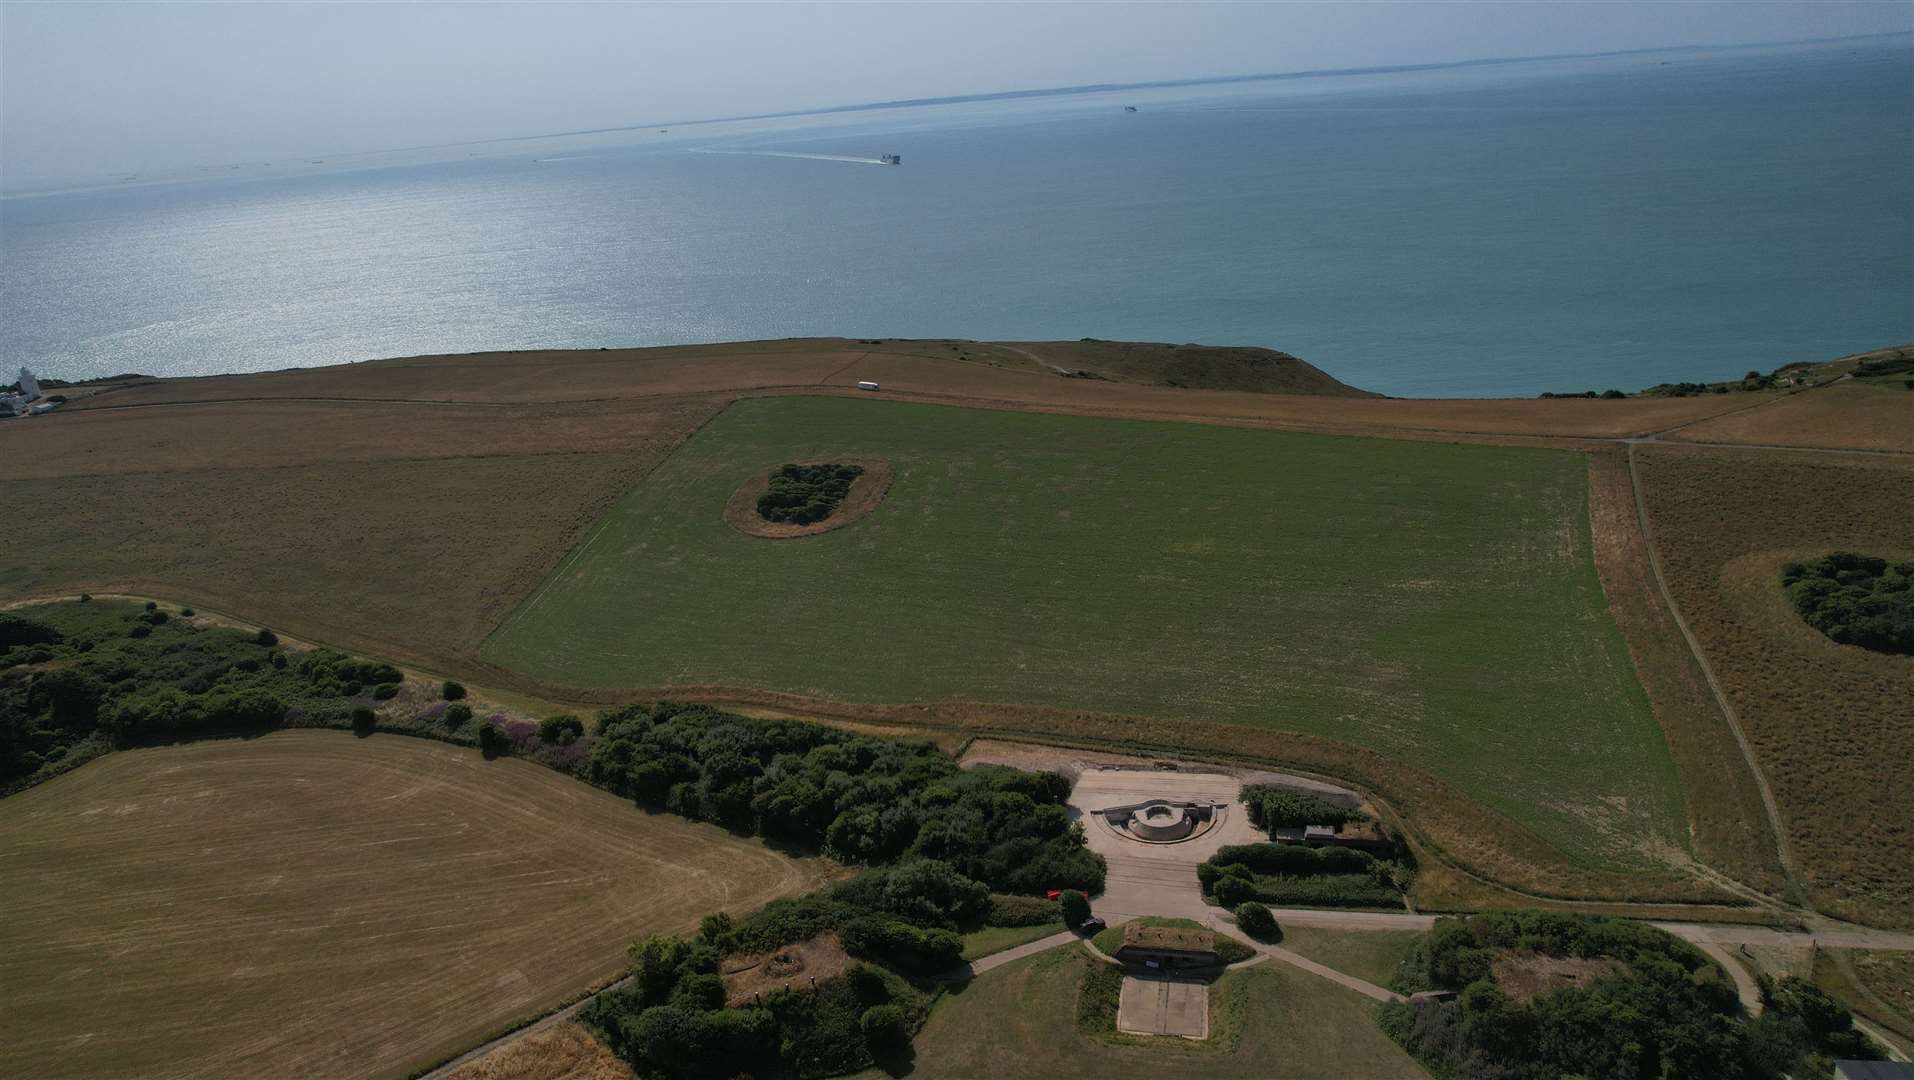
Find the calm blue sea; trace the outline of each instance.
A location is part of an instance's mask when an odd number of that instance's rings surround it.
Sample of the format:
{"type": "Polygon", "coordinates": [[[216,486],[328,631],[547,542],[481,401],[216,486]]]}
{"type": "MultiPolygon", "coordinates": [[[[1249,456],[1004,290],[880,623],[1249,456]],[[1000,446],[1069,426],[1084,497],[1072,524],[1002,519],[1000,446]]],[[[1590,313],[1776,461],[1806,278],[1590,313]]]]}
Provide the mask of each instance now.
{"type": "Polygon", "coordinates": [[[1914,340],[1914,40],[1907,38],[1753,51],[1705,51],[956,104],[468,146],[418,153],[233,166],[178,181],[0,199],[0,361],[68,379],[127,371],[184,375],[316,365],[425,352],[657,344],[811,335],[1048,339],[1085,337],[1264,345],[1290,351],[1363,388],[1414,396],[1518,395],[1716,377],[1914,340]],[[904,156],[899,168],[854,162],[889,151],[904,156]]]}

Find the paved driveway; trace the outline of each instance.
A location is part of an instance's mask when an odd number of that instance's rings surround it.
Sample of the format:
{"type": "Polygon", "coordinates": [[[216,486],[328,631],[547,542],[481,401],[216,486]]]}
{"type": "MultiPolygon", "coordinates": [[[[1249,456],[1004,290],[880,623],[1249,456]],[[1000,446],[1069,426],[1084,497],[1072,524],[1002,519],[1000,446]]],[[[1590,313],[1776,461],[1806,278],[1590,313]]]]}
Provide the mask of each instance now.
{"type": "Polygon", "coordinates": [[[1083,823],[1090,848],[1105,857],[1109,867],[1104,894],[1093,902],[1096,913],[1112,921],[1143,915],[1204,919],[1207,913],[1196,878],[1196,866],[1226,844],[1254,843],[1263,838],[1250,826],[1242,805],[1236,801],[1242,784],[1238,778],[1220,773],[1090,768],[1080,774],[1070,798],[1071,812],[1083,823]],[[1153,799],[1206,800],[1229,803],[1218,821],[1202,836],[1178,844],[1147,844],[1122,837],[1104,823],[1094,811],[1153,799]]]}

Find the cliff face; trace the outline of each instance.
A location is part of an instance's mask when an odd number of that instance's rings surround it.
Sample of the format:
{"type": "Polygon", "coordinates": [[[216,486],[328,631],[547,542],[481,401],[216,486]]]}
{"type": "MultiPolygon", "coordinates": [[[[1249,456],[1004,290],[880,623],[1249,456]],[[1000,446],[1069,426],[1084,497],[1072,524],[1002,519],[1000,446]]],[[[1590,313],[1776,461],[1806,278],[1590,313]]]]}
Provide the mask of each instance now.
{"type": "Polygon", "coordinates": [[[1079,341],[1006,343],[1082,377],[1138,384],[1279,394],[1348,397],[1382,397],[1346,384],[1296,356],[1267,348],[1088,340],[1079,341]]]}

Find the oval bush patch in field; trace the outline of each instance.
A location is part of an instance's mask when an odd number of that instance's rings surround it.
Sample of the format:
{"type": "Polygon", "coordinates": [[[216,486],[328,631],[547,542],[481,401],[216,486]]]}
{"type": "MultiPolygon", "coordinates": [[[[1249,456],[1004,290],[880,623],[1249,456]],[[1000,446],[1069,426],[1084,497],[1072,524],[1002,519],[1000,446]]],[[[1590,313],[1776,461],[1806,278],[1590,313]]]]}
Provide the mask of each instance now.
{"type": "Polygon", "coordinates": [[[1838,551],[1819,560],[1789,563],[1782,570],[1782,580],[1793,606],[1806,622],[1834,641],[1887,653],[1914,654],[1914,561],[1890,563],[1885,559],[1838,551]]]}
{"type": "Polygon", "coordinates": [[[894,475],[889,461],[871,458],[835,458],[786,463],[744,481],[728,502],[724,516],[728,524],[747,535],[774,539],[807,536],[850,525],[873,510],[883,498],[894,475]]]}

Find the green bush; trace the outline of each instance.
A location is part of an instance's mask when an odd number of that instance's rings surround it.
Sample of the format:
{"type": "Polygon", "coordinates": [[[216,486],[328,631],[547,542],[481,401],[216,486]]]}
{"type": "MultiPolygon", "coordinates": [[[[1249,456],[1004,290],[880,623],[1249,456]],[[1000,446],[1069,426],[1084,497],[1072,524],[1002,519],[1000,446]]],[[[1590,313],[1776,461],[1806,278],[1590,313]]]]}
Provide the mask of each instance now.
{"type": "Polygon", "coordinates": [[[1914,562],[1890,563],[1885,559],[1838,551],[1817,561],[1788,563],[1782,570],[1782,582],[1794,607],[1805,621],[1834,641],[1893,654],[1914,654],[1914,562]]]}
{"type": "Polygon", "coordinates": [[[389,682],[380,684],[373,689],[372,694],[373,699],[381,701],[390,700],[396,696],[400,688],[398,684],[389,682]]]}
{"type": "Polygon", "coordinates": [[[445,680],[442,685],[442,698],[447,701],[458,701],[466,697],[466,689],[458,682],[451,680],[445,680]]]}
{"type": "Polygon", "coordinates": [[[483,755],[488,758],[509,755],[512,750],[512,742],[509,736],[497,725],[488,721],[478,728],[478,744],[483,755]]]}
{"type": "Polygon", "coordinates": [[[261,628],[256,633],[253,638],[256,644],[269,647],[275,646],[279,643],[275,633],[269,629],[261,628]]]}
{"type": "Polygon", "coordinates": [[[1238,905],[1234,910],[1237,927],[1253,939],[1270,943],[1280,942],[1282,938],[1281,930],[1269,908],[1261,902],[1248,901],[1238,905]]]}
{"type": "Polygon", "coordinates": [[[351,714],[352,729],[357,734],[363,736],[371,734],[376,730],[376,714],[371,707],[364,705],[358,705],[353,708],[351,714]]]}
{"type": "Polygon", "coordinates": [[[455,702],[447,707],[442,715],[442,719],[448,728],[457,729],[470,720],[473,714],[472,708],[462,702],[455,702]]]}
{"type": "Polygon", "coordinates": [[[766,491],[756,502],[757,513],[765,520],[778,523],[807,524],[823,520],[832,513],[864,470],[860,466],[833,464],[800,465],[785,464],[772,474],[766,491]]]}
{"type": "Polygon", "coordinates": [[[542,742],[555,745],[569,745],[584,734],[584,725],[581,719],[574,715],[563,714],[543,719],[539,725],[539,737],[542,742]]]}
{"type": "Polygon", "coordinates": [[[909,1044],[911,1036],[909,1021],[902,1009],[893,1004],[885,1003],[867,1008],[860,1018],[860,1027],[873,1049],[881,1053],[893,1051],[909,1044]]]}
{"type": "Polygon", "coordinates": [[[1082,925],[1091,916],[1091,908],[1088,898],[1080,890],[1063,890],[1059,898],[1061,912],[1065,925],[1072,929],[1082,925]]]}

